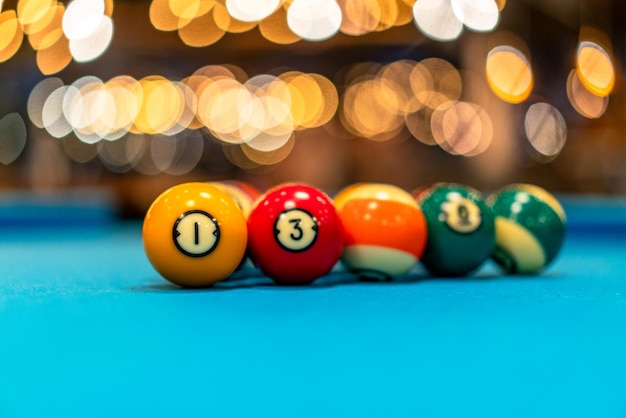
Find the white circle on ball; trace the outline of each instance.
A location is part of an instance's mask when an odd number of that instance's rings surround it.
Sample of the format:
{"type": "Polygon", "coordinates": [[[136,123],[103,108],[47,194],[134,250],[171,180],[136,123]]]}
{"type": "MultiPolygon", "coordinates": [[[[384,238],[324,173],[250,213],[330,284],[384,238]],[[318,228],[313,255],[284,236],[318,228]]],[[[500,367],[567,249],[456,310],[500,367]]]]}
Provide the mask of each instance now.
{"type": "Polygon", "coordinates": [[[218,223],[216,219],[208,213],[200,210],[193,210],[183,213],[176,221],[173,228],[173,236],[174,243],[178,250],[184,254],[191,257],[202,257],[211,253],[217,246],[220,236],[220,232],[218,223]]]}
{"type": "Polygon", "coordinates": [[[442,204],[443,217],[445,222],[454,231],[464,234],[470,233],[478,229],[481,223],[481,212],[479,207],[471,200],[464,198],[455,198],[454,200],[450,200],[442,204]]]}
{"type": "Polygon", "coordinates": [[[277,218],[274,225],[274,235],[279,246],[288,251],[293,252],[300,252],[309,248],[313,245],[317,238],[319,230],[316,218],[308,212],[299,208],[292,208],[281,213],[277,218]]]}

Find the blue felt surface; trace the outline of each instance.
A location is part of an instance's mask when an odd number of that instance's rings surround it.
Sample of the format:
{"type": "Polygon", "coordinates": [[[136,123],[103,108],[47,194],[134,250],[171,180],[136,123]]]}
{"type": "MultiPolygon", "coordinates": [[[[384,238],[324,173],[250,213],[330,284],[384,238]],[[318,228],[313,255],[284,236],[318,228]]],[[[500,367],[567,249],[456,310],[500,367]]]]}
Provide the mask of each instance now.
{"type": "Polygon", "coordinates": [[[196,417],[603,417],[626,417],[626,238],[617,226],[610,234],[594,228],[591,213],[612,213],[618,225],[621,211],[606,203],[573,215],[580,206],[567,207],[574,224],[559,259],[544,274],[534,277],[504,277],[489,263],[475,276],[464,279],[428,279],[420,270],[396,283],[358,283],[350,276],[338,273],[309,287],[278,287],[261,278],[225,283],[213,289],[191,291],[174,288],[158,277],[144,256],[139,223],[106,226],[3,232],[0,244],[0,417],[196,417]]]}
{"type": "Polygon", "coordinates": [[[63,192],[57,191],[34,193],[26,191],[0,191],[0,233],[11,229],[18,230],[47,228],[53,226],[75,227],[105,225],[115,221],[118,210],[118,204],[112,191],[104,189],[71,189],[63,192]]]}

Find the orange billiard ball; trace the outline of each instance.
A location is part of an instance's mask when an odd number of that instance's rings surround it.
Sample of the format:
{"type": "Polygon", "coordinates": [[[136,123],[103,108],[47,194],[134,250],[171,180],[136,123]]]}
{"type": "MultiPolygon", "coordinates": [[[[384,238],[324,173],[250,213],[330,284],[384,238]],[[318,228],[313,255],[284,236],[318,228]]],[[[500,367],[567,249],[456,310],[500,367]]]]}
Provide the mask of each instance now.
{"type": "Polygon", "coordinates": [[[329,273],[339,260],[343,243],[343,232],[340,220],[330,197],[319,189],[305,184],[291,183],[277,186],[269,190],[257,201],[248,218],[249,242],[248,247],[250,257],[255,265],[267,276],[281,284],[308,284],[320,277],[329,273]]]}
{"type": "Polygon", "coordinates": [[[345,245],[341,260],[346,268],[365,279],[388,280],[407,273],[414,267],[424,251],[427,238],[427,228],[424,214],[411,194],[397,186],[378,183],[360,183],[345,188],[335,196],[334,203],[344,227],[345,245]]]}
{"type": "Polygon", "coordinates": [[[157,197],[148,210],[144,219],[142,233],[144,248],[149,261],[162,277],[173,283],[183,287],[205,287],[227,278],[240,264],[245,254],[247,242],[247,226],[245,217],[241,209],[229,194],[217,186],[199,183],[184,183],[170,188],[157,197]]]}

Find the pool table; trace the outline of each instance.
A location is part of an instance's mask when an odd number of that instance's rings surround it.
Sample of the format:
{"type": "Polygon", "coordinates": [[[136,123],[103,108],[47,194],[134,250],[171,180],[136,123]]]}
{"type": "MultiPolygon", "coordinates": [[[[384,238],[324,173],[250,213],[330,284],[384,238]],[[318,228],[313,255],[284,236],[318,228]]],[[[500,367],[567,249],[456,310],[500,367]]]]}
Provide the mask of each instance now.
{"type": "Polygon", "coordinates": [[[418,265],[411,274],[388,283],[361,282],[340,268],[305,288],[276,286],[249,266],[231,279],[204,290],[185,290],[169,284],[154,271],[143,252],[140,219],[121,221],[105,198],[36,198],[26,195],[0,199],[0,336],[0,418],[51,417],[362,417],[478,417],[482,418],[593,417],[626,417],[626,199],[618,197],[561,196],[568,218],[567,240],[557,260],[539,276],[504,276],[493,262],[487,262],[476,274],[462,279],[430,278],[418,265]]]}

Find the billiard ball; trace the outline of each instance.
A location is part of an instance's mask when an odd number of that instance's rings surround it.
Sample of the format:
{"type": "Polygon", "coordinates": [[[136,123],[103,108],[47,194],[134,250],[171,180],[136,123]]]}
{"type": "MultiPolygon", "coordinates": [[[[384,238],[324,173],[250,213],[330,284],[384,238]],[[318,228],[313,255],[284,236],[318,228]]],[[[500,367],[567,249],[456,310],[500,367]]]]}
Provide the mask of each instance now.
{"type": "Polygon", "coordinates": [[[269,190],[259,198],[252,209],[248,218],[248,252],[251,259],[261,272],[272,279],[277,283],[290,285],[307,284],[330,272],[337,263],[341,254],[343,242],[343,230],[331,198],[324,192],[312,186],[299,183],[289,183],[277,186],[269,190]]]}
{"type": "Polygon", "coordinates": [[[220,181],[209,182],[208,184],[214,185],[226,191],[235,201],[241,209],[247,220],[247,218],[255,202],[261,195],[260,191],[249,183],[238,180],[224,180],[220,181]]]}
{"type": "Polygon", "coordinates": [[[427,238],[427,225],[422,211],[410,193],[394,185],[379,183],[358,183],[341,190],[335,197],[334,202],[344,227],[345,242],[341,260],[343,265],[349,270],[359,275],[363,280],[389,280],[407,273],[414,267],[424,251],[427,238]]]}
{"type": "Polygon", "coordinates": [[[216,186],[198,182],[199,183],[185,183],[169,188],[156,198],[146,213],[143,224],[142,235],[145,252],[151,264],[164,278],[177,285],[184,287],[202,287],[209,286],[228,277],[243,260],[247,243],[247,224],[242,211],[230,195],[216,186]]]}
{"type": "Polygon", "coordinates": [[[480,192],[464,185],[451,183],[439,183],[432,186],[415,190],[413,193],[425,216],[428,229],[428,236],[425,250],[420,260],[424,267],[435,276],[464,276],[477,269],[490,257],[495,245],[495,221],[491,208],[487,205],[480,192]]]}
{"type": "Polygon", "coordinates": [[[566,230],[566,218],[564,209],[554,195],[539,186],[518,183],[506,186],[492,194],[487,201],[491,206],[496,218],[496,243],[492,258],[509,273],[530,274],[538,273],[552,262],[560,251],[564,242],[566,230]]]}
{"type": "MultiPolygon", "coordinates": [[[[246,221],[254,204],[261,195],[260,191],[255,187],[249,183],[238,180],[220,180],[207,183],[218,187],[227,192],[235,201],[242,211],[246,219],[246,221]]],[[[252,264],[246,250],[246,254],[240,264],[236,269],[236,274],[230,275],[227,279],[239,280],[248,276],[257,274],[255,266],[252,264]]]]}

